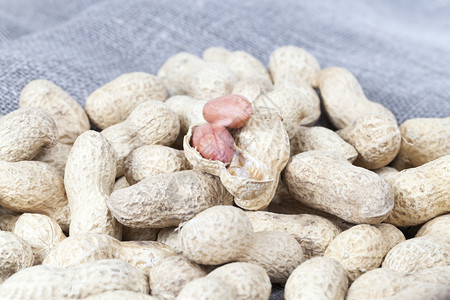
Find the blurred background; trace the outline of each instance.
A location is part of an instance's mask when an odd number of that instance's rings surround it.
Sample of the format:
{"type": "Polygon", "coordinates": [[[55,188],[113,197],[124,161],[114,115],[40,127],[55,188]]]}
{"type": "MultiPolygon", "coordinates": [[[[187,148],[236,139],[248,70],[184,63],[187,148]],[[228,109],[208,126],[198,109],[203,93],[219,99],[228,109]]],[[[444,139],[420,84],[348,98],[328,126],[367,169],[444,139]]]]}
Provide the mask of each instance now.
{"type": "Polygon", "coordinates": [[[382,103],[395,113],[400,123],[412,117],[442,117],[450,115],[450,1],[405,1],[297,1],[239,0],[225,1],[81,0],[0,0],[0,113],[4,114],[18,107],[18,97],[23,86],[32,79],[42,78],[53,81],[84,105],[85,99],[93,90],[125,72],[144,71],[155,74],[168,57],[183,50],[199,55],[209,46],[221,46],[231,50],[245,50],[267,64],[270,53],[279,46],[294,45],[304,48],[317,58],[322,67],[343,66],[356,75],[369,99],[382,103]]]}

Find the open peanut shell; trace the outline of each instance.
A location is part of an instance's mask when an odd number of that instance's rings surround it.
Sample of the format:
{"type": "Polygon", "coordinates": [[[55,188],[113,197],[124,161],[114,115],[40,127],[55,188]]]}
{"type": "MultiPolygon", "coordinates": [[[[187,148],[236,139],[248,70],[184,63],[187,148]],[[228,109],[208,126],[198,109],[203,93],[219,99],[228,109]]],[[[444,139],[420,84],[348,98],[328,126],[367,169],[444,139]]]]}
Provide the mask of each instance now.
{"type": "Polygon", "coordinates": [[[190,144],[193,131],[196,127],[203,124],[195,124],[189,127],[188,133],[184,136],[183,144],[185,155],[188,160],[193,166],[196,169],[218,176],[225,187],[234,197],[248,200],[253,199],[264,193],[264,192],[275,180],[270,171],[265,164],[251,156],[246,152],[235,146],[235,153],[230,164],[227,165],[220,161],[203,158],[199,152],[190,144]]]}
{"type": "Polygon", "coordinates": [[[278,185],[280,173],[288,162],[290,149],[289,138],[284,127],[281,116],[276,111],[268,109],[258,109],[242,128],[232,131],[236,150],[232,162],[227,166],[222,162],[203,158],[197,150],[190,145],[193,129],[201,124],[192,125],[184,139],[183,144],[186,157],[194,167],[208,173],[218,176],[225,187],[235,198],[235,203],[243,209],[254,210],[262,209],[268,206],[274,195],[278,185]]]}

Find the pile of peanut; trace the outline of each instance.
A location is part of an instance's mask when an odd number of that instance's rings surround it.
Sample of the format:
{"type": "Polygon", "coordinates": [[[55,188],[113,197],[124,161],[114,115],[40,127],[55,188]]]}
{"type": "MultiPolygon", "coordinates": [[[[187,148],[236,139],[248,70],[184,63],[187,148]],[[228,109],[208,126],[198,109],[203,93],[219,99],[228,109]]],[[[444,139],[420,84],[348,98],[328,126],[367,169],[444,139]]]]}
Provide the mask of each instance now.
{"type": "Polygon", "coordinates": [[[40,79],[27,83],[20,96],[18,109],[0,118],[0,299],[243,299],[269,299],[274,284],[285,286],[285,299],[449,299],[450,287],[450,118],[411,119],[399,126],[393,113],[380,104],[367,99],[355,76],[344,68],[332,67],[321,69],[316,59],[302,48],[287,46],[272,51],[268,68],[249,53],[214,47],[205,50],[202,58],[186,53],[180,53],[168,59],[156,76],[141,72],[124,74],[96,90],[87,98],[85,109],[62,89],[51,82],[40,79]],[[335,130],[314,125],[324,112],[335,130]],[[405,231],[414,232],[405,239],[405,231]]]}

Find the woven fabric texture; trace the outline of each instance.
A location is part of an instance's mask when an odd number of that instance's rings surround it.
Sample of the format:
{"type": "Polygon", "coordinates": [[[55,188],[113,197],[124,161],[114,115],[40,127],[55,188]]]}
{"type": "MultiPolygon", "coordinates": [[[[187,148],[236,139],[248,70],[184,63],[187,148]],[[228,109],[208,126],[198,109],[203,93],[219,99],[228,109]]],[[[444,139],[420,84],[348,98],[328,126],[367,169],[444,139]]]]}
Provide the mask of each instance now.
{"type": "Polygon", "coordinates": [[[270,53],[279,46],[294,45],[305,48],[317,58],[322,67],[343,66],[356,75],[369,99],[383,104],[394,112],[400,123],[410,118],[423,117],[445,117],[450,115],[450,3],[446,0],[399,0],[361,1],[353,0],[306,1],[288,0],[280,1],[258,0],[204,1],[110,0],[106,1],[94,0],[0,0],[0,113],[5,114],[17,108],[20,91],[30,80],[42,78],[52,81],[64,89],[82,104],[92,91],[123,73],[135,71],[145,71],[154,74],[171,55],[184,50],[199,55],[209,46],[222,46],[230,50],[246,50],[267,64],[270,53]]]}

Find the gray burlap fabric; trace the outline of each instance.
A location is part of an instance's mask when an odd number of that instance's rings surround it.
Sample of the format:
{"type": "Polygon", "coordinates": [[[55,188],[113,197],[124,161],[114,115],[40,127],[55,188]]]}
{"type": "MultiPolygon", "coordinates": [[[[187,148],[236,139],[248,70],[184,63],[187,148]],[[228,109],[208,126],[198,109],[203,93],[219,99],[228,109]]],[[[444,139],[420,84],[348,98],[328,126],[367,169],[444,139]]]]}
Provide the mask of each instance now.
{"type": "Polygon", "coordinates": [[[450,115],[450,1],[403,0],[397,1],[268,1],[264,0],[200,1],[113,0],[109,1],[79,0],[0,0],[0,113],[4,114],[18,108],[18,97],[23,86],[32,79],[43,78],[53,81],[67,91],[82,104],[93,90],[123,73],[134,71],[146,71],[154,74],[168,57],[180,51],[186,51],[200,55],[208,46],[223,46],[231,50],[246,50],[267,64],[269,54],[277,47],[290,44],[302,47],[311,52],[323,66],[344,66],[356,75],[369,99],[383,103],[394,112],[400,123],[407,119],[417,117],[444,117],[450,115]]]}

